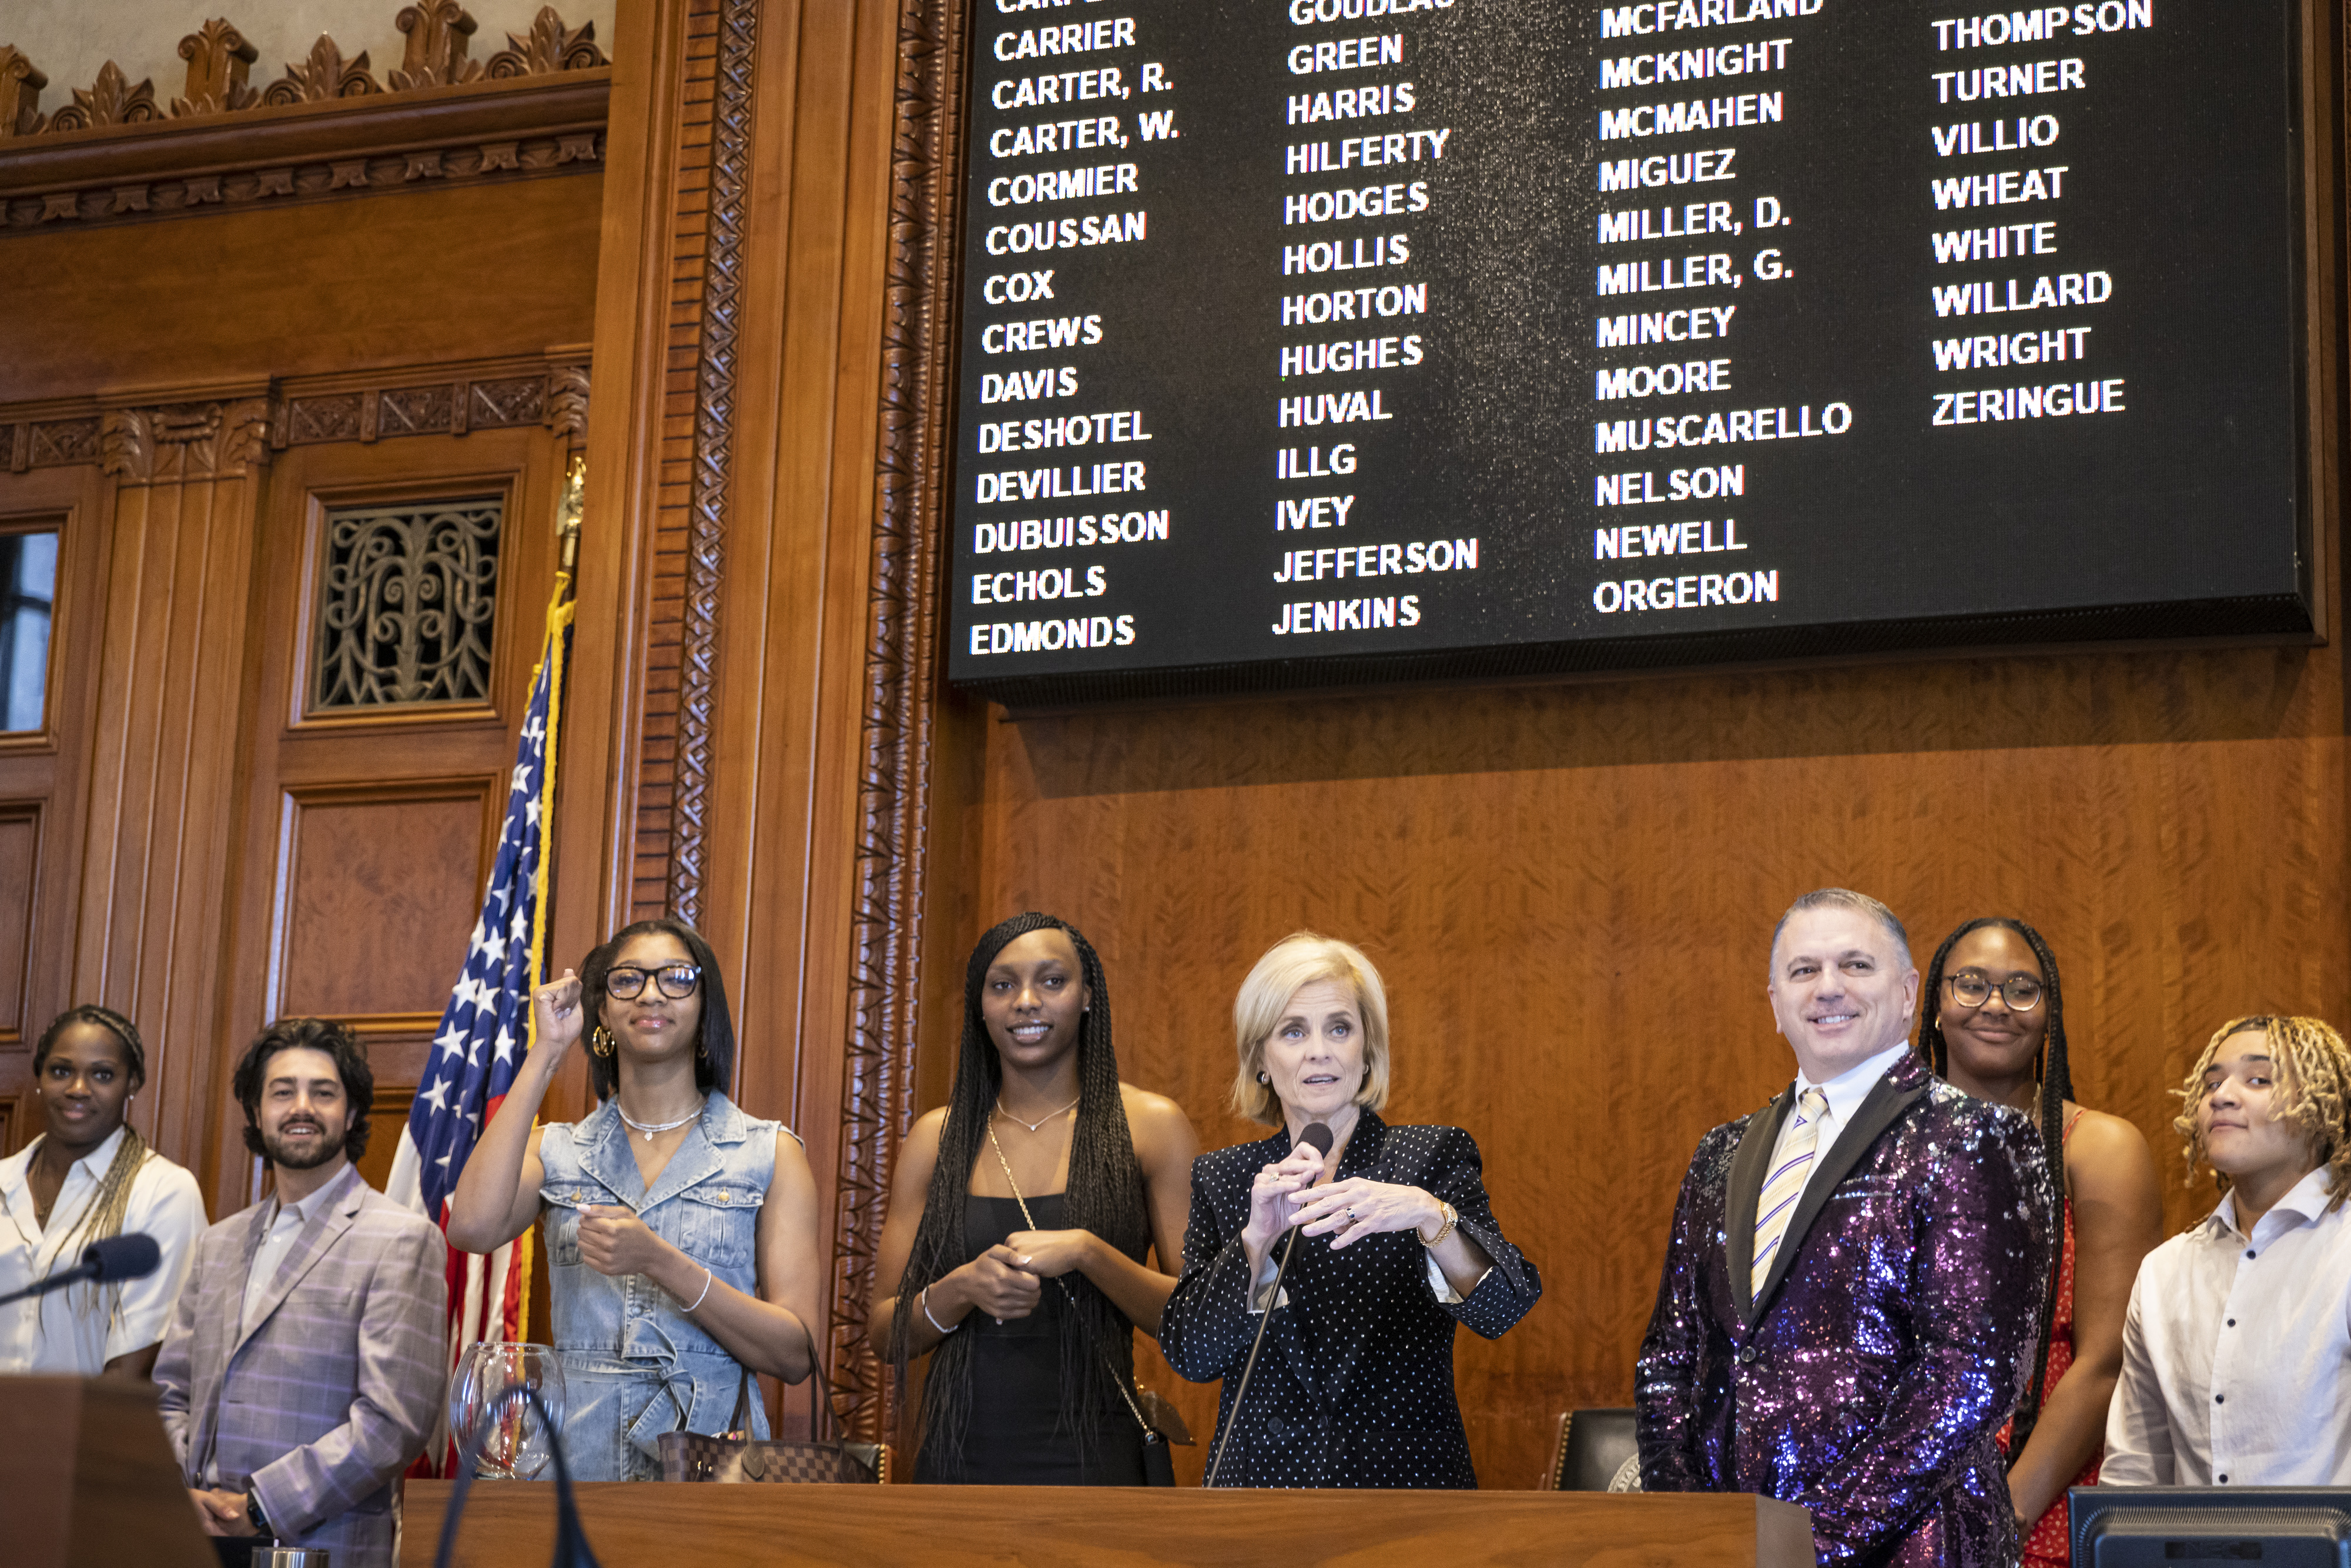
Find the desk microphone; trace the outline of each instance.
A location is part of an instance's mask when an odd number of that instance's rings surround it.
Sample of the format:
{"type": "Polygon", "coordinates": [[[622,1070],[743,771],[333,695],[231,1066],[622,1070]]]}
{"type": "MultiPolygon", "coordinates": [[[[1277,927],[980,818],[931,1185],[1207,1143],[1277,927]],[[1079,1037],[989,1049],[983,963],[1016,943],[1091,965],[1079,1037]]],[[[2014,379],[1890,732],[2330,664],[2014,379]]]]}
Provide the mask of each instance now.
{"type": "MultiPolygon", "coordinates": [[[[1281,1294],[1283,1281],[1301,1232],[1295,1222],[1290,1228],[1274,1281],[1270,1290],[1223,1434],[1204,1485],[1214,1487],[1222,1459],[1238,1423],[1247,1389],[1268,1325],[1281,1294]]],[[[1318,1121],[1306,1126],[1300,1134],[1296,1144],[1311,1147],[1326,1161],[1336,1140],[1327,1124],[1318,1121]]]]}
{"type": "Polygon", "coordinates": [[[161,1261],[160,1247],[154,1238],[145,1233],[131,1233],[96,1241],[84,1249],[80,1265],[63,1273],[51,1275],[26,1287],[0,1297],[1,1306],[87,1281],[119,1282],[142,1278],[155,1271],[161,1261]]]}

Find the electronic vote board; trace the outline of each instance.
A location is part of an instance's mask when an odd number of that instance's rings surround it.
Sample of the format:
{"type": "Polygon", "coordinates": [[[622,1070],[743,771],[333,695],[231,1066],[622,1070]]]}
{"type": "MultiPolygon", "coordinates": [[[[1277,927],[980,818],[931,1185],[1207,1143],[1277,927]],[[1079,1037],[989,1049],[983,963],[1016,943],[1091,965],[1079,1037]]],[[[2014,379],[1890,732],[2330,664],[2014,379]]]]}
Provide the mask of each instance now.
{"type": "Polygon", "coordinates": [[[1014,703],[2095,639],[2309,634],[2313,625],[2300,8],[2283,0],[2104,0],[1998,10],[1900,0],[975,0],[970,14],[957,404],[951,476],[950,680],[1014,703]]]}

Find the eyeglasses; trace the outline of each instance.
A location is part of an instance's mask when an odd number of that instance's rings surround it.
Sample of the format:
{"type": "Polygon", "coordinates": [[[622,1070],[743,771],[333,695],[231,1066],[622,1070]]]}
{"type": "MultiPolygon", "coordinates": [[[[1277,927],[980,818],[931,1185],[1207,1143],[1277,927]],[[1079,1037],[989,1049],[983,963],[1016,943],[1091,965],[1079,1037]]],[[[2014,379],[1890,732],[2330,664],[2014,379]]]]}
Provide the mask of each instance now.
{"type": "Polygon", "coordinates": [[[648,977],[654,980],[662,996],[674,999],[681,999],[694,994],[699,983],[701,969],[694,964],[677,963],[649,969],[632,966],[616,967],[608,971],[604,984],[608,995],[619,999],[632,999],[643,993],[648,977]]]}
{"type": "MultiPolygon", "coordinates": [[[[2012,974],[1997,988],[2009,1009],[2027,1012],[2039,1005],[2044,990],[2043,982],[2028,975],[2012,974]]],[[[1967,1007],[1980,1007],[1989,1000],[1995,988],[1985,977],[1972,972],[1947,977],[1947,983],[1955,1000],[1967,1007]]]]}

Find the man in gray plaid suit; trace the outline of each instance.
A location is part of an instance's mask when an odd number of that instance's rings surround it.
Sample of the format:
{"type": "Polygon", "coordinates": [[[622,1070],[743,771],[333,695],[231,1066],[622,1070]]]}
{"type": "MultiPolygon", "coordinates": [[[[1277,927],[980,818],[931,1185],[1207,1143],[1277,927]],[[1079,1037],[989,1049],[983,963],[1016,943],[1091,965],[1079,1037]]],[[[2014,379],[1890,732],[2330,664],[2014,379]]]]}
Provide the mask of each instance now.
{"type": "Polygon", "coordinates": [[[445,1383],[445,1242],[434,1225],[369,1187],[351,1161],[364,1152],[374,1079],[360,1045],[339,1024],[290,1018],[270,1025],[246,1051],[234,1082],[247,1118],[246,1145],[272,1163],[275,1193],[203,1235],[152,1374],[186,1483],[208,1533],[329,1549],[334,1568],[393,1568],[398,1479],[428,1442],[445,1383]]]}

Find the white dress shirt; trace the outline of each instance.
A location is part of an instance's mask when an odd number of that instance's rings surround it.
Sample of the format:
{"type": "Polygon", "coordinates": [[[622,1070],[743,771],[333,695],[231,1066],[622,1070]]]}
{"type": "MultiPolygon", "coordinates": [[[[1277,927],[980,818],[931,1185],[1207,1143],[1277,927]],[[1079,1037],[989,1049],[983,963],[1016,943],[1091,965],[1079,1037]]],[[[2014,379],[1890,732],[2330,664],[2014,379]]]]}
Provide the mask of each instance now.
{"type": "MultiPolygon", "coordinates": [[[[1827,1110],[1819,1119],[1814,1160],[1806,1178],[1805,1192],[1816,1178],[1838,1136],[1882,1077],[1911,1050],[1907,1039],[1824,1082],[1814,1082],[1800,1071],[1795,1092],[1799,1100],[1806,1090],[1819,1088],[1827,1100],[1827,1110]]],[[[1777,1171],[1785,1161],[1797,1132],[1796,1118],[1792,1112],[1782,1121],[1767,1170],[1777,1171]]]]}
{"type": "Polygon", "coordinates": [[[323,1205],[322,1199],[329,1187],[335,1185],[331,1179],[292,1206],[281,1204],[275,1195],[267,1201],[274,1206],[262,1239],[255,1254],[244,1291],[241,1327],[249,1332],[254,1326],[264,1298],[298,1237],[323,1205]]]}
{"type": "Polygon", "coordinates": [[[2351,1481],[2351,1207],[2329,1206],[2323,1166],[2306,1176],[2256,1222],[2249,1238],[2238,1228],[2233,1195],[2191,1230],[2166,1241],[2144,1260],[2126,1313],[2123,1366],[2108,1421],[2101,1484],[2341,1487],[2351,1481]]]}
{"type": "MultiPolygon", "coordinates": [[[[145,1232],[156,1239],[162,1259],[156,1270],[141,1280],[102,1286],[78,1285],[0,1309],[0,1372],[98,1375],[109,1361],[160,1343],[192,1260],[193,1244],[208,1225],[201,1190],[189,1170],[152,1152],[132,1178],[121,1233],[145,1232]]],[[[60,1255],[98,1193],[125,1135],[120,1129],[68,1168],[45,1228],[38,1219],[28,1174],[43,1139],[0,1163],[0,1204],[7,1214],[0,1227],[0,1294],[16,1290],[79,1264],[79,1240],[72,1257],[60,1255]]]]}

